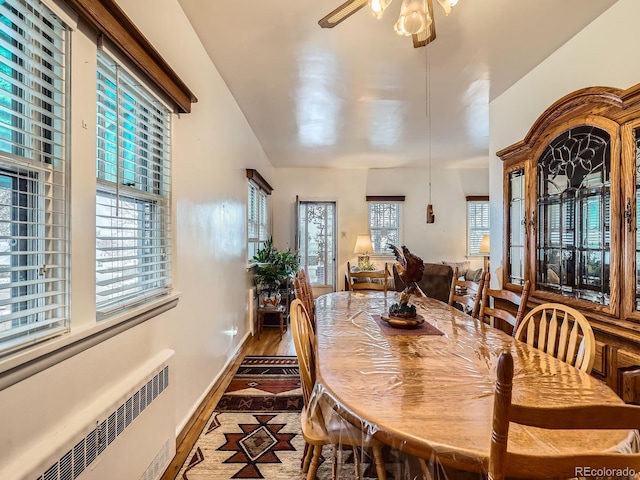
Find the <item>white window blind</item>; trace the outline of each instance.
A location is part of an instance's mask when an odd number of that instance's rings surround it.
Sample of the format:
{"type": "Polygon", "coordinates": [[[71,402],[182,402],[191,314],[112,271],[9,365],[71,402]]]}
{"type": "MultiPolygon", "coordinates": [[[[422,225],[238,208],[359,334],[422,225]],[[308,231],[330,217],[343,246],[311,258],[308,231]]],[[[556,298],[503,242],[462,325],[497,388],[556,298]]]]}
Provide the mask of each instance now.
{"type": "Polygon", "coordinates": [[[5,354],[51,336],[64,333],[68,326],[67,294],[66,233],[65,106],[65,74],[67,29],[46,6],[36,0],[0,0],[0,313],[0,353],[5,354]]]}
{"type": "Polygon", "coordinates": [[[96,234],[96,302],[99,315],[106,316],[124,308],[131,307],[168,292],[171,288],[170,163],[170,115],[168,109],[104,52],[98,54],[97,89],[97,171],[96,234]]]}
{"type": "Polygon", "coordinates": [[[467,243],[468,255],[480,255],[479,251],[482,238],[485,234],[490,234],[490,226],[489,222],[490,214],[488,201],[467,201],[467,236],[467,243]]]}
{"type": "Polygon", "coordinates": [[[390,243],[398,246],[401,241],[401,202],[378,202],[368,201],[369,211],[369,221],[371,238],[375,254],[392,254],[391,250],[389,250],[388,245],[390,243]]]}
{"type": "Polygon", "coordinates": [[[260,188],[250,181],[248,188],[248,210],[247,214],[248,222],[247,228],[248,238],[248,259],[251,260],[258,250],[263,247],[264,243],[268,240],[269,236],[267,218],[267,195],[260,188]]]}

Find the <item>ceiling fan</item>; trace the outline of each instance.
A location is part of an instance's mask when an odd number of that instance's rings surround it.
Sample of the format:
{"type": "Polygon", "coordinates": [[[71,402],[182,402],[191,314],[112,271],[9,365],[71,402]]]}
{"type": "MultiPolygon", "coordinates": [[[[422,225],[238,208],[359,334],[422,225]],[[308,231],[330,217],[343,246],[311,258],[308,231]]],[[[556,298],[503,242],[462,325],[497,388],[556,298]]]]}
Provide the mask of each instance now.
{"type": "MultiPolygon", "coordinates": [[[[436,36],[435,22],[434,21],[432,0],[403,0],[399,18],[394,28],[398,34],[412,37],[414,48],[423,47],[435,40],[436,36]]],[[[384,11],[392,0],[348,0],[318,22],[322,28],[332,28],[361,9],[368,4],[376,17],[380,19],[384,11]]],[[[438,0],[447,15],[451,12],[451,8],[456,4],[458,0],[438,0]]]]}

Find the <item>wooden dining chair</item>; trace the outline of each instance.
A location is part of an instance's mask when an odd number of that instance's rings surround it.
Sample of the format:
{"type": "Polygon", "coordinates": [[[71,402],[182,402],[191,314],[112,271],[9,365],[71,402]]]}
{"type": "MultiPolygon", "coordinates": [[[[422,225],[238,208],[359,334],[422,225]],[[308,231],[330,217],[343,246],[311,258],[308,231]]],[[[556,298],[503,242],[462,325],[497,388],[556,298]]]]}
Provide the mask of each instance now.
{"type": "Polygon", "coordinates": [[[547,303],[538,306],[531,310],[524,318],[515,333],[515,338],[539,349],[587,373],[591,373],[595,358],[595,337],[591,327],[585,316],[578,311],[563,304],[547,303]]]}
{"type": "MultiPolygon", "coordinates": [[[[333,445],[339,448],[343,445],[351,446],[354,450],[354,459],[356,471],[356,478],[359,478],[360,458],[355,449],[365,447],[371,447],[377,474],[379,480],[386,480],[386,471],[382,454],[381,443],[339,416],[337,412],[332,413],[331,421],[327,424],[317,403],[313,409],[309,406],[316,379],[315,334],[310,323],[305,306],[300,300],[296,298],[291,304],[292,332],[296,353],[298,358],[304,406],[301,416],[301,425],[302,433],[306,443],[303,461],[303,472],[307,473],[307,480],[314,480],[319,466],[323,445],[333,445]]],[[[335,479],[336,469],[334,464],[331,477],[335,479]]]]}
{"type": "Polygon", "coordinates": [[[490,289],[490,272],[484,273],[484,282],[485,286],[482,298],[479,317],[481,321],[501,330],[511,335],[516,331],[524,316],[530,291],[530,282],[527,280],[523,286],[521,294],[509,290],[495,289],[490,289]]]}
{"type": "MultiPolygon", "coordinates": [[[[612,452],[595,454],[569,455],[554,455],[548,452],[544,457],[532,453],[520,452],[514,454],[508,450],[509,427],[511,423],[547,429],[612,430],[631,430],[640,428],[640,406],[624,405],[562,405],[552,408],[520,405],[512,403],[513,376],[514,372],[513,359],[510,352],[504,352],[499,356],[495,389],[488,478],[492,480],[502,480],[506,478],[569,478],[594,476],[584,472],[585,467],[592,469],[615,469],[640,471],[640,453],[620,453],[612,452]]],[[[588,435],[584,434],[586,452],[588,450],[588,435]]]]}
{"type": "Polygon", "coordinates": [[[312,289],[307,272],[302,268],[296,275],[294,282],[296,297],[302,301],[306,309],[315,332],[315,307],[312,289]],[[298,285],[296,288],[296,278],[298,281],[298,285]]]}
{"type": "Polygon", "coordinates": [[[448,304],[452,306],[460,305],[464,312],[469,314],[474,318],[478,318],[482,293],[484,286],[484,274],[479,283],[474,282],[469,280],[459,279],[459,272],[457,267],[455,267],[450,289],[448,304]]]}
{"type": "Polygon", "coordinates": [[[388,288],[388,283],[390,275],[387,263],[385,263],[382,271],[352,271],[349,261],[347,263],[347,284],[350,291],[382,291],[386,293],[388,288]]]}

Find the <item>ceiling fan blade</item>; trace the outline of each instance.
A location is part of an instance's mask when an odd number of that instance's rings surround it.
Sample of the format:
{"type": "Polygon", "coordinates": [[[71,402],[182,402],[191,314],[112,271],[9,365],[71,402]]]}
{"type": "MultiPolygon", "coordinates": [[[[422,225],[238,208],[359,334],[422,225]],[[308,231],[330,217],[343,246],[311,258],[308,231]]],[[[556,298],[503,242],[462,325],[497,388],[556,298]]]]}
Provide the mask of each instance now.
{"type": "Polygon", "coordinates": [[[424,31],[417,34],[412,34],[413,44],[414,48],[424,47],[436,39],[435,26],[432,24],[428,29],[424,31]]]}
{"type": "Polygon", "coordinates": [[[427,45],[436,39],[436,35],[435,20],[434,16],[432,0],[427,0],[427,6],[429,14],[432,20],[432,22],[429,28],[417,34],[412,34],[413,44],[414,48],[422,47],[427,45]]]}
{"type": "Polygon", "coordinates": [[[368,0],[349,0],[341,5],[329,14],[321,19],[318,23],[323,28],[332,28],[365,6],[368,2],[368,0]]]}

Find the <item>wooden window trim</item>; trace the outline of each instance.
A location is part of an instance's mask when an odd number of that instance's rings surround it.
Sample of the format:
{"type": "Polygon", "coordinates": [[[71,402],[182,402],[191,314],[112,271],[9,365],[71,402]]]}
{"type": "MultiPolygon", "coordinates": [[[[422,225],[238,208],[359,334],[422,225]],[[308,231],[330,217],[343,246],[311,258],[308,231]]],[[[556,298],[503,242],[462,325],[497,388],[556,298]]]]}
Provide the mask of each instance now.
{"type": "Polygon", "coordinates": [[[366,196],[366,201],[369,202],[404,202],[405,200],[405,196],[366,196]]]}
{"type": "Polygon", "coordinates": [[[469,202],[489,202],[489,196],[466,196],[466,201],[469,202]]]}
{"type": "Polygon", "coordinates": [[[246,175],[248,179],[252,181],[269,196],[272,193],[273,189],[270,185],[259,172],[255,169],[246,169],[246,175]]]}
{"type": "Polygon", "coordinates": [[[197,102],[197,98],[147,39],[118,5],[115,0],[64,0],[86,21],[109,40],[124,55],[155,85],[172,101],[174,113],[189,113],[191,109],[191,103],[197,102]]]}

